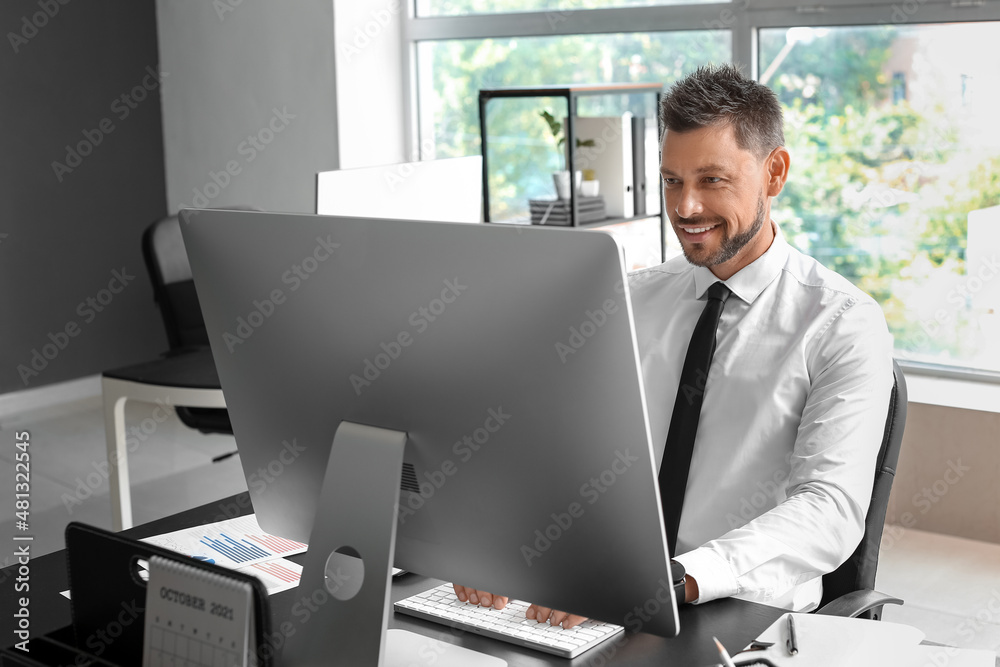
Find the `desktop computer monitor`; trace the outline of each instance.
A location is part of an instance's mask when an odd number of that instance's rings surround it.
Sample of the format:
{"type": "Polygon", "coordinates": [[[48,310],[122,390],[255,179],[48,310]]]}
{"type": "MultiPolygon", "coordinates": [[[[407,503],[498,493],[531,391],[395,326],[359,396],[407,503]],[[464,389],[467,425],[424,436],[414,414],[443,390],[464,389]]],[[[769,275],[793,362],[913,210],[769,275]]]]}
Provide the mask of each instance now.
{"type": "Polygon", "coordinates": [[[351,454],[337,446],[349,423],[404,434],[405,445],[392,475],[396,567],[625,626],[657,634],[674,636],[678,625],[623,254],[613,236],[603,232],[497,225],[475,225],[217,210],[183,210],[184,240],[258,522],[266,531],[309,543],[338,512],[364,514],[372,503],[361,499],[375,481],[358,472],[351,454]],[[319,493],[336,472],[347,500],[322,506],[319,493]],[[653,600],[660,613],[647,615],[653,600]]]}

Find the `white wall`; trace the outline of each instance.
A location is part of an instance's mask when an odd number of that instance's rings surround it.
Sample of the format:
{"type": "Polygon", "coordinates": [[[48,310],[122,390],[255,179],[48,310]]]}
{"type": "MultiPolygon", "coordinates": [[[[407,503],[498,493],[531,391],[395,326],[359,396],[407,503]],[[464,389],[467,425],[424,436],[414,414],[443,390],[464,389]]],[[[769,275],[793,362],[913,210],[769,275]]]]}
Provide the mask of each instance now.
{"type": "Polygon", "coordinates": [[[166,74],[162,89],[163,123],[168,208],[173,213],[183,206],[253,205],[266,210],[314,212],[316,172],[338,168],[338,123],[333,0],[157,0],[157,17],[161,65],[166,74]]]}
{"type": "Polygon", "coordinates": [[[341,129],[339,144],[341,169],[414,161],[418,157],[405,155],[405,96],[406,80],[403,61],[402,30],[406,2],[402,0],[335,0],[335,30],[337,49],[337,61],[338,115],[341,129]]]}

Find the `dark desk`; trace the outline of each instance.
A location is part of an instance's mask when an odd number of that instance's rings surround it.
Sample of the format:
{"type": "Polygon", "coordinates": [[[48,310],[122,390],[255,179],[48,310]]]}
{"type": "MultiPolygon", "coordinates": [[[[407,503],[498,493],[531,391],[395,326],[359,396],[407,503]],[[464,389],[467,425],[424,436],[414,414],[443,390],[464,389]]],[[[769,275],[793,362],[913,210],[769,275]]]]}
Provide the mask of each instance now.
{"type": "MultiPolygon", "coordinates": [[[[570,665],[574,666],[616,664],[639,665],[678,665],[693,666],[718,664],[718,654],[711,638],[714,634],[734,652],[747,644],[782,614],[782,609],[731,599],[681,608],[681,635],[671,640],[640,633],[613,640],[571,661],[470,634],[462,634],[444,626],[397,614],[390,615],[389,627],[406,629],[441,641],[459,645],[503,658],[511,666],[570,665]]],[[[30,566],[30,608],[32,637],[39,636],[70,624],[70,604],[59,592],[68,588],[64,550],[32,560],[30,566]]],[[[125,531],[129,537],[140,538],[252,512],[248,496],[242,494],[125,531]]],[[[285,635],[302,628],[304,613],[298,588],[270,596],[275,645],[282,644],[285,635]]],[[[15,600],[23,594],[13,594],[16,565],[0,573],[1,604],[0,639],[5,646],[13,643],[15,600]]],[[[413,594],[440,582],[415,575],[404,575],[393,582],[392,599],[396,600],[413,594]]],[[[301,562],[304,555],[292,558],[301,562]]]]}

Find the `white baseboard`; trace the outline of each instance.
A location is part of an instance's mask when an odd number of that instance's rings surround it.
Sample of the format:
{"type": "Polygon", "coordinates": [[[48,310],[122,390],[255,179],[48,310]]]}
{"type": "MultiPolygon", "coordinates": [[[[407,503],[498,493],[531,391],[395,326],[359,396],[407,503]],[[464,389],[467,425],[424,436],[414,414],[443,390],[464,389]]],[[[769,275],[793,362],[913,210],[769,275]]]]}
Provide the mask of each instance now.
{"type": "Polygon", "coordinates": [[[101,376],[96,374],[90,376],[30,389],[0,394],[0,423],[30,412],[102,396],[101,376]]]}

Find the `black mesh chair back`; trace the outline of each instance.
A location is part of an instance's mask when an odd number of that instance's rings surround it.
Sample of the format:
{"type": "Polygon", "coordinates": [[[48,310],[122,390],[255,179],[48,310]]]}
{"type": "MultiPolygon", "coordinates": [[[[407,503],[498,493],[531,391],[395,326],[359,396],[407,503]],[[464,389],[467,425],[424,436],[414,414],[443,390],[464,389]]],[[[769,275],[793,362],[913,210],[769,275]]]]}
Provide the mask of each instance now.
{"type": "Polygon", "coordinates": [[[142,247],[145,262],[153,286],[154,296],[163,318],[170,350],[175,351],[187,348],[208,346],[208,338],[197,297],[186,252],[181,234],[179,217],[175,215],[159,220],[148,227],[143,236],[142,247]]]}
{"type": "MultiPolygon", "coordinates": [[[[152,282],[154,297],[162,315],[169,345],[168,355],[208,348],[209,342],[180,229],[180,219],[175,215],[156,221],[143,233],[142,246],[145,263],[152,282]]],[[[176,412],[183,423],[204,433],[232,434],[233,430],[227,410],[216,408],[177,407],[176,412]]],[[[235,210],[255,210],[242,207],[230,207],[235,210]]]]}

